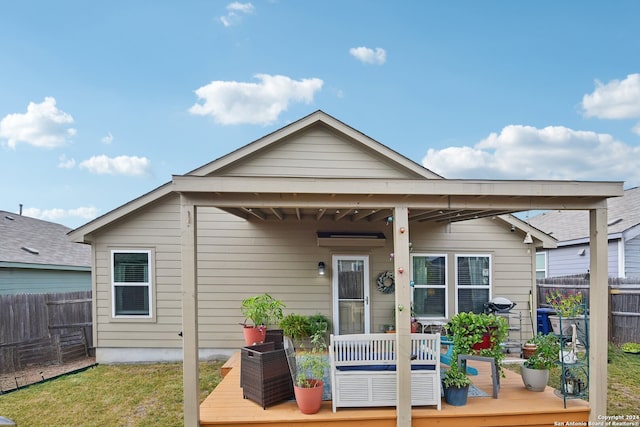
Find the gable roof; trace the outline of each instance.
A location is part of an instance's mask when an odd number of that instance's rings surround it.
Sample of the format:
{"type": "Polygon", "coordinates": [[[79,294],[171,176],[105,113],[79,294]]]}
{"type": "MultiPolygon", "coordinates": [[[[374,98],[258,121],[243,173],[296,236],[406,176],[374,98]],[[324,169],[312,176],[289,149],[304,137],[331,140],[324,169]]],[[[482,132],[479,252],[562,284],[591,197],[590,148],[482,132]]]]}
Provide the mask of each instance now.
{"type": "MultiPolygon", "coordinates": [[[[536,215],[529,220],[530,224],[552,236],[560,242],[566,242],[585,239],[589,239],[589,215],[588,211],[553,210],[536,215]]],[[[640,225],[640,187],[624,190],[623,196],[607,199],[608,233],[610,238],[640,225]]]]}
{"type": "Polygon", "coordinates": [[[75,243],[68,240],[67,234],[71,229],[62,225],[0,210],[0,267],[21,267],[81,270],[91,270],[91,246],[75,243]]]}
{"type": "Polygon", "coordinates": [[[439,179],[443,178],[415,162],[322,111],[318,110],[309,115],[271,133],[232,152],[222,157],[204,165],[186,174],[192,176],[204,176],[217,175],[217,172],[229,168],[234,164],[262,152],[267,148],[272,149],[274,145],[278,144],[313,127],[321,126],[336,132],[358,148],[368,151],[393,163],[394,167],[405,170],[415,177],[430,179],[439,179]]]}

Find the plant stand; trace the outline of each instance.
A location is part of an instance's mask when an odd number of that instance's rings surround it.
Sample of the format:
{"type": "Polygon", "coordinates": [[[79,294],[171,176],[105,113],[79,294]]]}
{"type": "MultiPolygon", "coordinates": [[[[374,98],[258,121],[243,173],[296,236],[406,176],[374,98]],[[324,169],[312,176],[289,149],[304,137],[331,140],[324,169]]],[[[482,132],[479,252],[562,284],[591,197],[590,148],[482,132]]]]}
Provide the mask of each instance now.
{"type": "Polygon", "coordinates": [[[589,325],[589,318],[586,304],[581,304],[578,308],[583,314],[579,316],[565,317],[559,316],[559,325],[561,333],[559,334],[560,348],[560,354],[557,362],[561,368],[561,379],[560,389],[556,390],[555,394],[563,398],[564,408],[568,399],[574,399],[579,398],[588,400],[589,374],[589,340],[588,331],[589,325]],[[571,324],[576,324],[577,334],[580,350],[584,350],[584,355],[574,359],[570,362],[571,357],[562,357],[571,350],[570,345],[572,331],[571,324]],[[564,327],[569,324],[568,328],[564,327]]]}
{"type": "Polygon", "coordinates": [[[491,372],[493,388],[493,398],[498,398],[498,391],[500,387],[500,377],[495,361],[494,357],[489,357],[473,355],[462,355],[462,354],[458,356],[458,367],[462,372],[466,372],[467,366],[467,360],[472,360],[477,361],[486,362],[490,363],[491,367],[491,372]]]}

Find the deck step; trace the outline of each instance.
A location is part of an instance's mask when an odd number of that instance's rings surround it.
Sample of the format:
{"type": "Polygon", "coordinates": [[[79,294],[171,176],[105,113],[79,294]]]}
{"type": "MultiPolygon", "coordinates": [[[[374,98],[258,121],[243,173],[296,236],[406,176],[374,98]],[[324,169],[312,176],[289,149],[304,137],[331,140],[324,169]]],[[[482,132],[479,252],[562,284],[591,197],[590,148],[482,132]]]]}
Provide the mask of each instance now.
{"type": "Polygon", "coordinates": [[[241,355],[240,351],[233,353],[226,362],[225,362],[221,368],[221,374],[223,378],[235,367],[239,367],[241,358],[240,355],[241,355]]]}

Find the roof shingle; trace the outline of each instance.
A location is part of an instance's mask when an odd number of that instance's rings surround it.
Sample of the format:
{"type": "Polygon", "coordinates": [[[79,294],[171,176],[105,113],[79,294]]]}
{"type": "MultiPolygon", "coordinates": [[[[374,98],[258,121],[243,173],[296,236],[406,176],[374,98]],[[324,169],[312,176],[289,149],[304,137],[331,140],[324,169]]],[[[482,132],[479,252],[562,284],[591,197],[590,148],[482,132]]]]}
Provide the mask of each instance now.
{"type": "MultiPolygon", "coordinates": [[[[589,237],[589,211],[578,211],[564,210],[562,211],[549,211],[533,217],[529,221],[530,225],[554,237],[560,242],[581,239],[589,237]]],[[[625,190],[622,197],[611,198],[607,200],[608,230],[609,235],[623,232],[635,226],[640,224],[640,186],[625,190]]]]}
{"type": "Polygon", "coordinates": [[[66,235],[71,229],[62,225],[0,210],[0,262],[19,263],[59,266],[91,267],[91,247],[88,245],[71,242],[66,235]]]}

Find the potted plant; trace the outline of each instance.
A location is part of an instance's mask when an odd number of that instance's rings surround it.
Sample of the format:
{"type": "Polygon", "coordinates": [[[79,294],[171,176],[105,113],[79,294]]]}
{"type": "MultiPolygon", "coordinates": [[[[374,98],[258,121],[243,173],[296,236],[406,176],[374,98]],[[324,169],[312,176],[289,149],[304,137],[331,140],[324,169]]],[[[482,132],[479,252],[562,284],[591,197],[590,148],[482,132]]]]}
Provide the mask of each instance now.
{"type": "Polygon", "coordinates": [[[319,330],[311,338],[312,349],[308,351],[301,351],[296,356],[296,368],[294,373],[293,371],[294,392],[297,404],[302,413],[309,414],[313,414],[318,412],[321,406],[324,389],[324,378],[325,372],[329,364],[328,358],[325,353],[326,349],[325,331],[319,330]]]}
{"type": "Polygon", "coordinates": [[[294,342],[294,347],[311,346],[310,338],[319,332],[324,335],[325,340],[329,325],[329,319],[324,315],[319,313],[308,316],[292,313],[285,316],[280,323],[284,335],[290,337],[294,342]]]}
{"type": "Polygon", "coordinates": [[[453,364],[448,370],[444,372],[442,381],[445,400],[448,404],[456,406],[462,406],[467,403],[468,389],[472,382],[462,370],[458,369],[457,364],[453,364]]]}
{"type": "Polygon", "coordinates": [[[310,326],[307,316],[292,313],[285,316],[280,323],[280,328],[282,328],[284,335],[293,339],[294,340],[300,340],[311,335],[310,326]]]}
{"type": "Polygon", "coordinates": [[[571,334],[571,324],[576,324],[581,331],[584,339],[584,324],[582,316],[585,314],[585,307],[583,304],[583,293],[570,291],[564,293],[557,289],[551,291],[546,295],[545,299],[548,305],[555,311],[555,315],[550,315],[549,318],[554,334],[558,334],[567,335],[571,334]],[[562,332],[560,329],[560,322],[562,322],[562,332]]]}
{"type": "Polygon", "coordinates": [[[446,327],[450,336],[453,345],[452,364],[456,364],[459,354],[468,354],[495,358],[496,366],[500,375],[504,378],[504,373],[502,365],[505,355],[500,344],[506,340],[508,333],[508,325],[506,321],[503,317],[493,314],[466,312],[461,312],[451,318],[446,327]]]}
{"type": "MultiPolygon", "coordinates": [[[[417,319],[412,304],[411,308],[410,319],[410,333],[417,333],[420,328],[420,324],[417,319]]],[[[385,332],[391,333],[395,333],[396,329],[395,308],[393,308],[393,314],[394,324],[384,325],[385,332]]]]}
{"type": "Polygon", "coordinates": [[[410,316],[411,328],[411,333],[417,333],[420,327],[420,325],[416,317],[416,315],[413,304],[411,304],[411,312],[410,316]]]}
{"type": "Polygon", "coordinates": [[[241,306],[242,313],[245,317],[245,321],[242,324],[246,344],[250,345],[264,342],[267,326],[277,324],[283,319],[283,309],[285,306],[282,302],[265,293],[265,294],[249,297],[243,300],[241,306]],[[247,326],[247,320],[249,320],[253,323],[247,326]]]}
{"type": "Polygon", "coordinates": [[[559,340],[555,334],[539,334],[527,342],[535,345],[535,350],[531,356],[523,363],[521,370],[521,374],[524,386],[527,390],[540,392],[544,390],[548,382],[550,369],[556,364],[558,353],[560,349],[559,340]]]}

